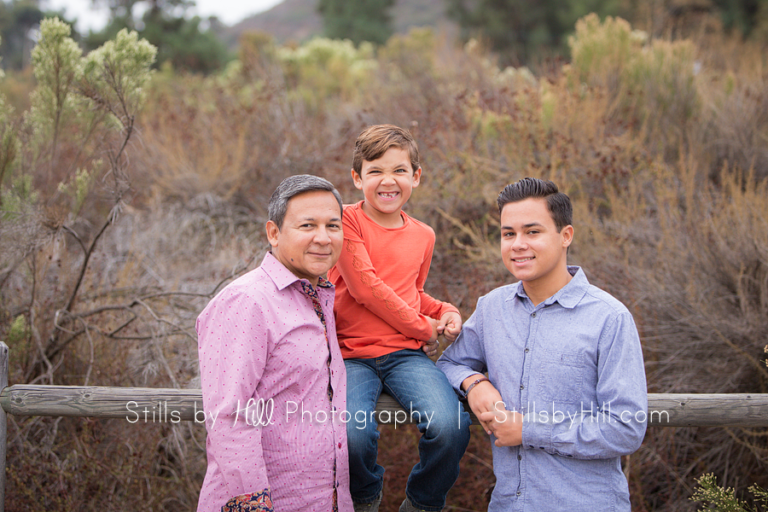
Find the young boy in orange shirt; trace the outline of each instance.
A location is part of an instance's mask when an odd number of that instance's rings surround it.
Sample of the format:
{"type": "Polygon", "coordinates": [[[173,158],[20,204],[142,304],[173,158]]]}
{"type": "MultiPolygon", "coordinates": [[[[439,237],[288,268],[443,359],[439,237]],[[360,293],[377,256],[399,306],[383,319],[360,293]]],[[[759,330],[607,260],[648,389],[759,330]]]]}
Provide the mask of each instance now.
{"type": "Polygon", "coordinates": [[[377,424],[372,413],[383,389],[395,398],[418,424],[422,436],[419,443],[420,462],[411,470],[400,512],[420,510],[437,511],[444,507],[446,495],[458,476],[460,460],[469,441],[469,415],[463,411],[449,382],[428,356],[436,354],[439,334],[453,342],[461,330],[461,316],[453,305],[433,299],[424,290],[435,241],[434,231],[427,225],[407,215],[402,209],[421,177],[418,148],[410,133],[393,125],[370,126],[359,135],[354,148],[352,175],[356,188],[363,190],[364,200],[345,207],[343,215],[344,244],[340,258],[327,275],[336,287],[335,311],[338,337],[347,372],[347,408],[350,414],[347,430],[350,462],[350,488],[356,511],[376,512],[381,501],[384,468],[377,464],[377,424]]]}

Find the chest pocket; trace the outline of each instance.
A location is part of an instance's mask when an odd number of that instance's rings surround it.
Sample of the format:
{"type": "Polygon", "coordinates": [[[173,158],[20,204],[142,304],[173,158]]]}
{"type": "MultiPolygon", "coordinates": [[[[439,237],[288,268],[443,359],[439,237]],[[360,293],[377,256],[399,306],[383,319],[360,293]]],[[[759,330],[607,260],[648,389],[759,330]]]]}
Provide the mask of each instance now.
{"type": "Polygon", "coordinates": [[[540,398],[546,402],[565,403],[575,403],[580,401],[585,368],[581,354],[576,352],[566,352],[562,353],[546,352],[541,355],[541,360],[537,370],[536,380],[538,393],[533,399],[540,398]]]}

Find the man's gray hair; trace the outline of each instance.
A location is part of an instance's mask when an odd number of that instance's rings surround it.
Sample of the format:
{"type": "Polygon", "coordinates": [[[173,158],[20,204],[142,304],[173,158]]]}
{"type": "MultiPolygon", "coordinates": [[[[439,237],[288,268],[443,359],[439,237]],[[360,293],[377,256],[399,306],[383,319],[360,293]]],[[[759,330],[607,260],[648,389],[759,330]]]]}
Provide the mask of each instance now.
{"type": "Polygon", "coordinates": [[[338,202],[340,210],[340,216],[343,211],[342,200],[340,195],[332,183],[325,179],[317,176],[302,174],[304,175],[296,175],[286,178],[280,183],[271,196],[268,207],[269,220],[275,223],[280,230],[281,228],[287,211],[288,203],[294,196],[307,192],[316,191],[327,191],[332,193],[338,202]]]}

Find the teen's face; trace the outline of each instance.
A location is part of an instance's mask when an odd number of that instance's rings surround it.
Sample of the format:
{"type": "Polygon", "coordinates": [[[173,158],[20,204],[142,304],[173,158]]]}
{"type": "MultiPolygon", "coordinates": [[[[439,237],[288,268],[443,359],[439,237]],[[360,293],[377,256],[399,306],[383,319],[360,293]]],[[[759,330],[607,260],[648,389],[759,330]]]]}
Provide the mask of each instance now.
{"type": "Polygon", "coordinates": [[[266,228],[273,255],[296,276],[307,280],[316,287],[319,277],[326,273],[338,260],[343,242],[341,214],[338,202],[331,192],[323,191],[313,191],[300,194],[290,199],[281,229],[273,222],[268,220],[266,228]]]}
{"type": "Polygon", "coordinates": [[[548,209],[545,198],[529,198],[522,201],[505,204],[501,213],[501,254],[505,266],[517,279],[533,285],[542,284],[566,267],[566,250],[573,238],[573,226],[566,226],[558,233],[555,223],[548,209]]]}
{"type": "Polygon", "coordinates": [[[391,147],[378,159],[371,161],[363,160],[360,176],[353,170],[352,175],[356,188],[363,191],[365,199],[364,210],[366,214],[381,225],[391,227],[395,227],[401,224],[400,211],[410,197],[413,189],[419,185],[421,173],[420,166],[415,172],[412,168],[408,151],[400,148],[391,147]]]}

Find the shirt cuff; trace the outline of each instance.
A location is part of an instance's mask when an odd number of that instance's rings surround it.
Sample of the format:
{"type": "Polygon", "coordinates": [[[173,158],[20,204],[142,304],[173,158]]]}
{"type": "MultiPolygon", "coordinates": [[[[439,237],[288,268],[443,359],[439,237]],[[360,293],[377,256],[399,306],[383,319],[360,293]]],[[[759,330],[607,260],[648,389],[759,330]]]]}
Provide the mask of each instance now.
{"type": "Polygon", "coordinates": [[[221,508],[221,512],[274,512],[270,489],[267,488],[262,491],[248,494],[240,495],[232,498],[221,508]]]}
{"type": "Polygon", "coordinates": [[[532,413],[524,416],[522,434],[522,447],[526,449],[535,450],[540,450],[550,454],[554,453],[552,440],[553,424],[548,421],[537,421],[536,414],[532,413]]]}
{"type": "Polygon", "coordinates": [[[460,314],[459,310],[454,306],[451,304],[446,302],[442,302],[440,312],[439,314],[441,318],[445,313],[450,312],[454,312],[458,314],[460,314]]]}

